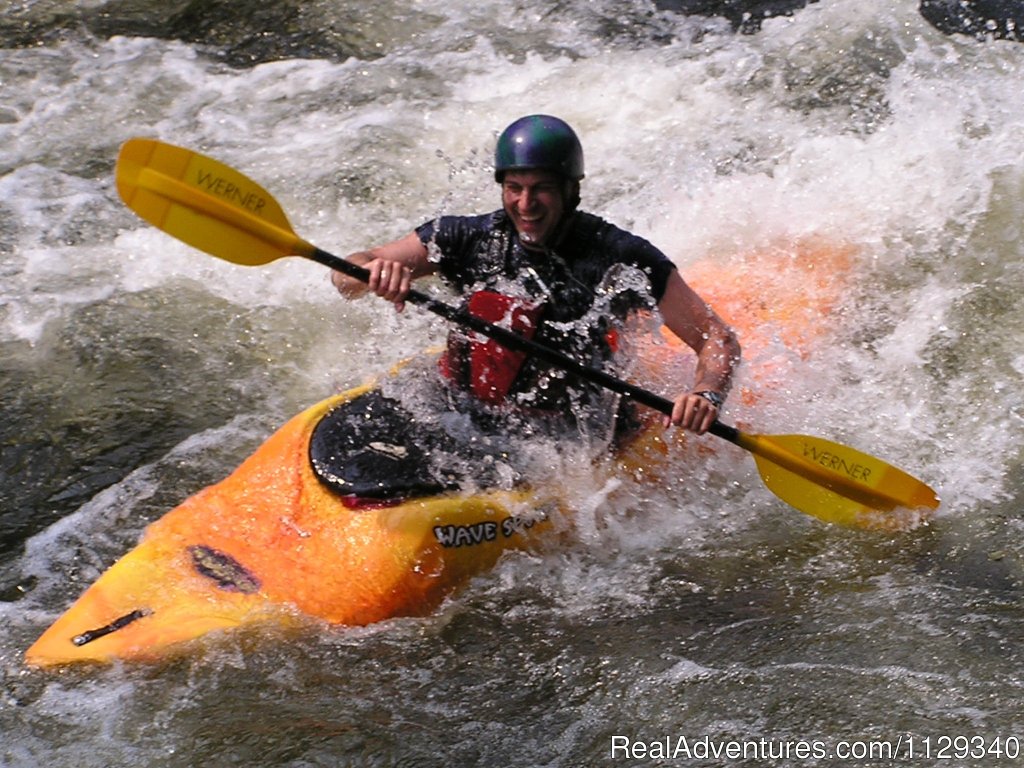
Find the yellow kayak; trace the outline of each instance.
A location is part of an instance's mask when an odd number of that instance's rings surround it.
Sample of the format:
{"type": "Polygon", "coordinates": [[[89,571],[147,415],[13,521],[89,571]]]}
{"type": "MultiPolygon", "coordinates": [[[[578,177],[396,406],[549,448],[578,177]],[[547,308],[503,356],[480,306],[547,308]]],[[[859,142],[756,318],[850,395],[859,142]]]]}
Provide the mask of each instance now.
{"type": "MultiPolygon", "coordinates": [[[[541,498],[542,490],[464,492],[445,491],[399,501],[383,499],[376,502],[346,497],[319,480],[309,457],[310,438],[326,413],[371,393],[370,386],[354,389],[320,402],[288,421],[229,477],[195,494],[147,528],[140,543],[102,575],[26,652],[26,663],[37,666],[118,659],[155,659],[206,633],[261,621],[287,622],[306,615],[339,625],[364,625],[392,617],[428,614],[470,577],[492,567],[504,551],[526,547],[551,528],[550,511],[572,519],[559,497],[541,498]]],[[[828,325],[820,322],[840,290],[842,270],[847,254],[842,248],[814,247],[744,256],[739,264],[727,261],[697,265],[687,277],[739,331],[747,352],[781,340],[799,352],[828,325]]],[[[659,426],[649,428],[621,452],[616,464],[625,469],[644,467],[665,451],[659,426]]],[[[755,373],[769,383],[780,375],[766,354],[755,373]]]]}

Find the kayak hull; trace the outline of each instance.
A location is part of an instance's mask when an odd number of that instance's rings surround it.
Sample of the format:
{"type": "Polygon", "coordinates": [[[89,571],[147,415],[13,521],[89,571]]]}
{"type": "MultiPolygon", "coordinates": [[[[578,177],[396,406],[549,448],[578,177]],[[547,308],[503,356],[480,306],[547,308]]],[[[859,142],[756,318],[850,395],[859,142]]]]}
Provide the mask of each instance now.
{"type": "MultiPolygon", "coordinates": [[[[293,417],[227,478],[195,494],[147,528],[138,546],[113,565],[25,652],[26,663],[39,667],[120,659],[160,659],[211,632],[264,621],[286,624],[312,618],[339,625],[365,625],[392,617],[427,615],[467,579],[492,567],[506,551],[532,547],[560,521],[573,519],[563,492],[555,481],[548,497],[535,490],[444,493],[387,504],[351,505],[316,478],[308,452],[312,432],[328,410],[371,391],[368,385],[330,398],[293,417]]],[[[791,376],[789,360],[802,356],[829,327],[822,320],[839,297],[850,254],[848,248],[811,243],[696,264],[686,278],[739,332],[758,389],[743,388],[733,396],[748,406],[791,376]]],[[[659,464],[671,449],[655,419],[615,457],[614,471],[656,480],[659,464]]],[[[647,365],[657,370],[680,352],[673,336],[669,344],[653,346],[647,365]]]]}
{"type": "Polygon", "coordinates": [[[505,550],[523,548],[551,524],[546,506],[530,491],[498,491],[468,495],[452,493],[390,504],[352,507],[315,477],[307,453],[311,432],[327,411],[369,390],[364,386],[323,401],[291,419],[226,479],[199,492],[147,528],[139,545],[111,567],[26,652],[26,662],[35,666],[160,656],[170,646],[219,630],[265,620],[288,623],[290,617],[309,616],[344,625],[364,625],[395,616],[423,615],[432,612],[453,589],[475,573],[490,569],[505,550]]]}

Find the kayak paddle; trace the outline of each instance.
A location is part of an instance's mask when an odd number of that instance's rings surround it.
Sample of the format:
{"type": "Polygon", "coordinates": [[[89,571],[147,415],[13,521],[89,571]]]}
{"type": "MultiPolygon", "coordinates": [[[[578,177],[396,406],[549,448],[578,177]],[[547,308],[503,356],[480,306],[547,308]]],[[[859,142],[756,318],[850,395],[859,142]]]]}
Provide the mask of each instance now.
{"type": "MultiPolygon", "coordinates": [[[[116,167],[117,190],[125,203],[143,219],[189,245],[227,261],[246,266],[261,266],[288,255],[307,258],[367,283],[369,271],[320,249],[295,234],[279,204],[264,188],[234,169],[190,150],[150,139],[133,138],[122,146],[116,167]]],[[[716,421],[709,432],[752,453],[766,487],[794,508],[828,522],[857,528],[891,531],[906,530],[929,518],[940,502],[932,488],[894,466],[844,445],[805,435],[753,435],[716,421]]],[[[449,320],[493,339],[507,348],[534,356],[590,382],[633,399],[664,414],[672,414],[672,401],[601,371],[587,367],[565,355],[413,289],[405,299],[449,320]]]]}

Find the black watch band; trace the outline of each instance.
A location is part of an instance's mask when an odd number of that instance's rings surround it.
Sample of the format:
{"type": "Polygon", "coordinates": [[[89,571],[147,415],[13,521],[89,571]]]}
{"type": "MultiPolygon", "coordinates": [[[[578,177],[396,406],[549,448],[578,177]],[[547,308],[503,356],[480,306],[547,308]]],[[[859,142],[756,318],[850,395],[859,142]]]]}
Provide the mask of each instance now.
{"type": "Polygon", "coordinates": [[[710,391],[704,391],[696,392],[695,394],[705,399],[715,406],[715,408],[720,410],[724,402],[724,398],[720,393],[708,390],[710,391]]]}

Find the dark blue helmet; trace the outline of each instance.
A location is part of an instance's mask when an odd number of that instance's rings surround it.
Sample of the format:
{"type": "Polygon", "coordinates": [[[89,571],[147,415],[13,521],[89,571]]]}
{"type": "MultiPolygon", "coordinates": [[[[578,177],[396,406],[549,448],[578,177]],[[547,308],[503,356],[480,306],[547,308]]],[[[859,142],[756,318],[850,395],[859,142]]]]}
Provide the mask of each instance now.
{"type": "Polygon", "coordinates": [[[547,115],[531,115],[520,118],[507,127],[498,139],[495,154],[495,178],[500,183],[506,171],[513,170],[541,169],[555,172],[568,179],[578,181],[584,177],[584,163],[582,146],[577,136],[570,126],[559,118],[547,115]]]}

